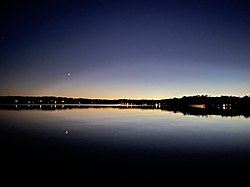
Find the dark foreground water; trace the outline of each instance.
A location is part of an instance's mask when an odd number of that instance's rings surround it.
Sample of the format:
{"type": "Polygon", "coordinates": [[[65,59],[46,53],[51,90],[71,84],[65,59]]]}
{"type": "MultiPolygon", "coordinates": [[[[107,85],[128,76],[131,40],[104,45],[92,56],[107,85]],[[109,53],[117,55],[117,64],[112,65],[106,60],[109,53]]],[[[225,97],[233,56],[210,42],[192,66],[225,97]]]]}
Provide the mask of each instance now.
{"type": "Polygon", "coordinates": [[[195,180],[204,176],[207,181],[212,176],[221,177],[226,176],[225,181],[232,177],[241,176],[250,172],[250,119],[242,116],[232,117],[211,116],[203,117],[187,115],[154,109],[112,108],[108,107],[96,108],[90,108],[55,110],[14,110],[0,109],[0,144],[1,148],[0,165],[2,173],[9,177],[22,175],[28,178],[35,176],[58,176],[62,178],[72,176],[88,180],[120,179],[125,181],[129,179],[159,179],[168,180],[173,177],[179,177],[178,181],[186,179],[195,180]]]}

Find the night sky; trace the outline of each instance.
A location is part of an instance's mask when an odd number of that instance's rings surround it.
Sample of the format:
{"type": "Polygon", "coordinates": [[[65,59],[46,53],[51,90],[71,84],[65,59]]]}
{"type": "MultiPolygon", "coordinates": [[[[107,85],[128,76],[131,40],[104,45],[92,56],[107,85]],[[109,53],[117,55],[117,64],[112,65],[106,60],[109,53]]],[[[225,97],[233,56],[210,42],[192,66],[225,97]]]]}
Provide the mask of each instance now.
{"type": "Polygon", "coordinates": [[[203,94],[215,96],[226,95],[242,96],[250,94],[250,1],[236,0],[183,1],[135,0],[102,0],[76,1],[72,0],[16,1],[9,0],[0,4],[0,95],[44,95],[97,98],[133,98],[158,99],[203,94]]]}

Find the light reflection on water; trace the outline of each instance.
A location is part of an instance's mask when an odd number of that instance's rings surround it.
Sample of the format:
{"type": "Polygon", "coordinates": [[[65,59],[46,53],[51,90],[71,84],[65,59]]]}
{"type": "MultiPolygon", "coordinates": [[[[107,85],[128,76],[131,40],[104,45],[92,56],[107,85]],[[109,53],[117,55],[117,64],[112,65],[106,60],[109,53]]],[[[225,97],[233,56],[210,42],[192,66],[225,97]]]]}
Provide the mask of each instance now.
{"type": "Polygon", "coordinates": [[[175,113],[152,109],[143,110],[139,109],[97,108],[80,108],[82,109],[62,110],[0,110],[0,144],[1,150],[0,165],[2,170],[13,177],[13,172],[18,176],[23,173],[29,173],[29,177],[34,174],[40,175],[48,172],[56,175],[73,176],[77,175],[86,179],[107,178],[113,179],[113,175],[121,178],[139,176],[143,178],[147,177],[170,176],[173,172],[187,176],[191,172],[196,172],[195,176],[203,172],[209,172],[208,177],[212,174],[231,171],[245,171],[239,168],[250,168],[250,119],[241,117],[225,118],[218,116],[203,117],[191,116],[185,116],[180,113],[175,113]]]}
{"type": "Polygon", "coordinates": [[[23,110],[13,111],[1,110],[0,115],[1,122],[4,126],[9,127],[48,138],[59,139],[64,139],[72,143],[82,144],[81,142],[88,142],[102,146],[117,148],[126,147],[160,150],[173,148],[178,150],[187,149],[203,150],[218,151],[239,150],[250,151],[250,119],[242,118],[223,118],[219,116],[202,117],[192,116],[185,116],[179,113],[174,113],[166,111],[156,110],[124,109],[110,108],[88,108],[84,109],[62,110],[47,111],[35,110],[23,110]],[[65,133],[67,130],[67,137],[65,133]]]}

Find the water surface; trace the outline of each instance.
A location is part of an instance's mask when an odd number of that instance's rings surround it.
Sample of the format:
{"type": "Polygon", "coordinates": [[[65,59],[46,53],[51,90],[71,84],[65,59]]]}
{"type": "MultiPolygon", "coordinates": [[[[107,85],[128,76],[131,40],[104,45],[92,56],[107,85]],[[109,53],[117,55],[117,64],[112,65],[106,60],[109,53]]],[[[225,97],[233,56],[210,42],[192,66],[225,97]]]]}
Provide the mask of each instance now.
{"type": "Polygon", "coordinates": [[[8,173],[44,173],[80,174],[88,178],[95,177],[106,177],[115,176],[119,177],[130,176],[142,176],[164,175],[170,172],[214,172],[218,171],[222,172],[229,171],[233,172],[250,168],[250,119],[242,116],[233,117],[209,116],[205,117],[188,115],[157,109],[121,108],[104,107],[100,108],[91,107],[89,108],[77,108],[61,110],[0,110],[1,136],[1,167],[8,173]]]}

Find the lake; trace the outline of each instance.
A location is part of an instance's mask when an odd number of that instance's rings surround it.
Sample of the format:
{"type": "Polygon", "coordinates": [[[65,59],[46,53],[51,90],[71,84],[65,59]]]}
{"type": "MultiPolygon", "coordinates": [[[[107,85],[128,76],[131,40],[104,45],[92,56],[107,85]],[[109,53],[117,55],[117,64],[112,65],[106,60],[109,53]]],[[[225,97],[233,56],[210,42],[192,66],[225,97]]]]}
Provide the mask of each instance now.
{"type": "Polygon", "coordinates": [[[52,175],[65,176],[76,175],[86,179],[105,178],[115,178],[124,179],[128,178],[163,177],[172,175],[205,174],[203,175],[225,172],[233,174],[242,172],[250,167],[250,119],[243,116],[227,117],[212,115],[203,116],[185,115],[155,108],[134,108],[102,106],[104,107],[92,107],[56,109],[50,110],[41,108],[35,109],[24,108],[18,109],[0,109],[1,149],[1,169],[8,175],[22,174],[33,175],[52,175]]]}

